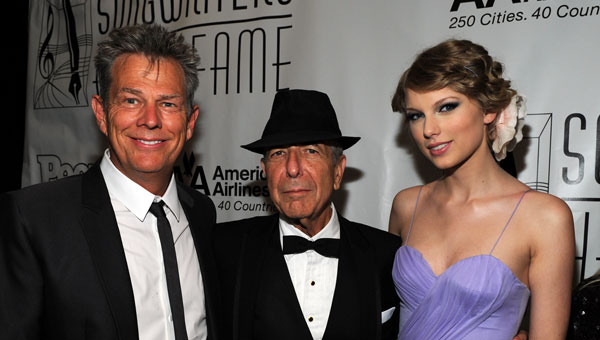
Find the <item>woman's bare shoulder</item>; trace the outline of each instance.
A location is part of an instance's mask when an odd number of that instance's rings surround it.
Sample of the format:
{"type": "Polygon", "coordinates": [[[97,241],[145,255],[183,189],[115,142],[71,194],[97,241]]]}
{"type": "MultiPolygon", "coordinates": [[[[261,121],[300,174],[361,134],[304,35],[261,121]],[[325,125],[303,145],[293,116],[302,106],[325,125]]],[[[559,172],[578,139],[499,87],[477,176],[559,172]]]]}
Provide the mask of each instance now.
{"type": "Polygon", "coordinates": [[[535,191],[531,191],[527,193],[521,208],[524,220],[530,231],[536,239],[552,238],[567,234],[573,233],[573,218],[571,210],[567,204],[561,199],[551,194],[535,191]]]}
{"type": "Polygon", "coordinates": [[[553,220],[557,220],[572,219],[572,214],[568,205],[561,199],[551,194],[541,192],[532,190],[533,191],[528,192],[526,198],[527,204],[526,208],[532,217],[536,217],[540,219],[548,221],[553,220]]]}
{"type": "Polygon", "coordinates": [[[575,256],[575,240],[572,214],[568,205],[561,199],[550,194],[539,192],[529,192],[524,200],[524,221],[529,238],[530,262],[528,273],[529,286],[532,294],[531,305],[531,337],[547,337],[541,333],[550,330],[555,333],[564,330],[568,319],[569,303],[571,299],[573,260],[575,256]],[[548,324],[553,326],[548,328],[548,324]]]}
{"type": "Polygon", "coordinates": [[[390,216],[389,231],[400,236],[406,227],[408,227],[409,222],[417,202],[417,198],[423,186],[416,186],[408,188],[402,190],[396,194],[393,200],[390,216]]]}
{"type": "Polygon", "coordinates": [[[402,190],[397,193],[394,198],[394,204],[410,203],[413,206],[416,201],[417,197],[424,186],[423,185],[420,185],[411,187],[402,190]]]}

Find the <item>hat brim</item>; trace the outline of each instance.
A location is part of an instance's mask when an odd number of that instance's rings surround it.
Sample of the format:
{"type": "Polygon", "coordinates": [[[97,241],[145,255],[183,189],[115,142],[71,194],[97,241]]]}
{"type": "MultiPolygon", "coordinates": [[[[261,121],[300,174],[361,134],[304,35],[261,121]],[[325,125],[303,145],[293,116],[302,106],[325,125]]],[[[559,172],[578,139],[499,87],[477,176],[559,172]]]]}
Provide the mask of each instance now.
{"type": "Polygon", "coordinates": [[[262,154],[266,151],[277,147],[315,142],[332,142],[337,144],[345,150],[353,145],[360,140],[360,137],[342,136],[325,132],[316,131],[310,132],[303,132],[279,134],[267,136],[252,143],[240,146],[243,148],[256,153],[262,154]]]}

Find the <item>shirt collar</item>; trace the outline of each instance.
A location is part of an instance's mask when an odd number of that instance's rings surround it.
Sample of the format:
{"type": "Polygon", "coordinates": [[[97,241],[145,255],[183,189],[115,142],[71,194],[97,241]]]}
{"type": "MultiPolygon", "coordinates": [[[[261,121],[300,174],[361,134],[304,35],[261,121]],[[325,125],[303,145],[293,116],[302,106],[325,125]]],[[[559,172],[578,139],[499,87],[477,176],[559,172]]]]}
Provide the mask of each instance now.
{"type": "Polygon", "coordinates": [[[293,225],[289,223],[280,217],[279,222],[280,233],[282,237],[285,236],[300,236],[309,240],[314,241],[323,238],[327,238],[340,239],[340,226],[338,216],[334,204],[330,203],[332,210],[332,214],[330,219],[323,229],[319,231],[316,235],[310,237],[298,229],[293,225]]]}
{"type": "Polygon", "coordinates": [[[138,184],[133,181],[118,170],[110,159],[110,152],[107,148],[100,163],[100,168],[106,183],[107,188],[111,196],[118,200],[141,221],[143,221],[152,203],[162,200],[178,221],[180,220],[181,208],[177,194],[176,183],[172,174],[167,190],[163,196],[158,196],[151,193],[138,184]]]}

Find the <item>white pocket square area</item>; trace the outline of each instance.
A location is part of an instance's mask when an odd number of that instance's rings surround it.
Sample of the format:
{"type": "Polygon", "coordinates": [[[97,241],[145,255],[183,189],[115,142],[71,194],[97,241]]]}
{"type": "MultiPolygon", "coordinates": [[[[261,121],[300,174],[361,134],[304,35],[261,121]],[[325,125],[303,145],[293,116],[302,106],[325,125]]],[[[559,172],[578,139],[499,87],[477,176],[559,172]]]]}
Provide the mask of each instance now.
{"type": "Polygon", "coordinates": [[[392,316],[396,308],[397,307],[393,307],[387,310],[383,311],[381,316],[382,324],[388,321],[392,316]]]}

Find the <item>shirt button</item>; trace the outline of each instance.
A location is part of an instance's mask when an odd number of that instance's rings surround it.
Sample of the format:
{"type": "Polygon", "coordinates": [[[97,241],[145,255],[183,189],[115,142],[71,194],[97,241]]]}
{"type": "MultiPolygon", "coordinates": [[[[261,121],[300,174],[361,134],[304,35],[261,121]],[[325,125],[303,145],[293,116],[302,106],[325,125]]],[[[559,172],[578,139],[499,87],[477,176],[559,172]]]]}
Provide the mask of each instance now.
{"type": "Polygon", "coordinates": [[[168,317],[168,320],[172,322],[173,320],[172,314],[171,313],[168,317]]]}
{"type": "Polygon", "coordinates": [[[309,317],[308,320],[310,322],[312,322],[314,320],[313,317],[309,317]]]}
{"type": "Polygon", "coordinates": [[[311,281],[310,284],[312,286],[316,285],[315,284],[315,281],[311,281]]]}

